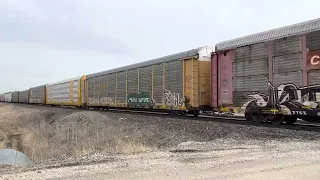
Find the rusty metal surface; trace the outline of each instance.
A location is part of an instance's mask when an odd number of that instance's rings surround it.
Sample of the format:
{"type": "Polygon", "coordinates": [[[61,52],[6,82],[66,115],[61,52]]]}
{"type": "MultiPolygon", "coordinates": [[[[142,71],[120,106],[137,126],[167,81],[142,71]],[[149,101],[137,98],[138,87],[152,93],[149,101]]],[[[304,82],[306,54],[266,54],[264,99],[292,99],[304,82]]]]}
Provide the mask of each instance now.
{"type": "Polygon", "coordinates": [[[320,50],[316,50],[318,51],[312,51],[308,52],[307,57],[307,69],[320,69],[320,50]]]}

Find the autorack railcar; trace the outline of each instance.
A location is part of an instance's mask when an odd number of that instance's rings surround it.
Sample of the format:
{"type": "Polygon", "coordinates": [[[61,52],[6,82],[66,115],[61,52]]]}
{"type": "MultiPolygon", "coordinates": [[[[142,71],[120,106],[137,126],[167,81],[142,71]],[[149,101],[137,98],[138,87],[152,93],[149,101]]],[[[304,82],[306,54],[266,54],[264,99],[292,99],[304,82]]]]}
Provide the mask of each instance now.
{"type": "Polygon", "coordinates": [[[33,87],[29,89],[29,103],[32,104],[45,104],[46,96],[45,97],[46,93],[46,90],[45,92],[46,85],[40,85],[42,86],[33,87]]]}
{"type": "Polygon", "coordinates": [[[46,104],[49,105],[54,105],[73,106],[77,106],[79,107],[84,105],[85,104],[84,100],[84,95],[85,89],[84,91],[85,85],[85,81],[86,77],[85,75],[77,77],[49,84],[47,84],[45,88],[46,94],[46,104]]]}
{"type": "Polygon", "coordinates": [[[12,94],[12,102],[14,103],[18,103],[19,101],[19,91],[14,91],[12,94]]]}
{"type": "Polygon", "coordinates": [[[187,112],[198,116],[200,110],[210,108],[210,57],[214,47],[202,47],[187,51],[135,64],[123,67],[88,75],[87,78],[87,106],[104,107],[119,107],[167,110],[186,113],[187,112]]]}
{"type": "Polygon", "coordinates": [[[239,38],[218,43],[212,57],[212,95],[211,104],[213,108],[222,111],[227,111],[231,110],[234,113],[245,115],[247,119],[261,122],[270,121],[276,124],[286,121],[289,125],[293,123],[299,118],[306,120],[319,119],[320,115],[320,110],[319,106],[320,98],[320,19],[313,20],[279,28],[239,38]]]}
{"type": "Polygon", "coordinates": [[[5,102],[5,95],[4,94],[0,94],[0,102],[5,102]]]}
{"type": "Polygon", "coordinates": [[[28,90],[20,91],[19,92],[19,101],[18,99],[19,103],[28,103],[29,101],[29,88],[28,90]]]}
{"type": "Polygon", "coordinates": [[[5,103],[6,102],[7,102],[11,103],[12,99],[12,92],[8,92],[4,94],[5,103]]]}

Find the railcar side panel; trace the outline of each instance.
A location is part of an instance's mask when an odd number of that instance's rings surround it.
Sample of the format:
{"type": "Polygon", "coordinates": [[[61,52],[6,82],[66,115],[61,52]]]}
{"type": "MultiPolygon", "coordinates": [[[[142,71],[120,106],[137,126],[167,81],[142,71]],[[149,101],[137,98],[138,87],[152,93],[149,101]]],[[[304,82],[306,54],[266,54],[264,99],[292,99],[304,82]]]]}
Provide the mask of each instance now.
{"type": "Polygon", "coordinates": [[[5,102],[5,95],[4,94],[0,94],[0,102],[5,102]]]}
{"type": "Polygon", "coordinates": [[[289,82],[294,84],[297,86],[303,86],[303,79],[302,66],[303,62],[302,57],[302,45],[300,36],[290,36],[292,37],[287,37],[279,39],[273,41],[273,50],[272,48],[273,56],[273,72],[274,70],[273,79],[273,85],[278,86],[285,84],[289,82]]]}
{"type": "Polygon", "coordinates": [[[29,103],[34,104],[45,104],[45,98],[46,100],[45,96],[46,92],[45,94],[45,85],[44,85],[42,86],[41,86],[30,88],[29,101],[29,103]]]}
{"type": "Polygon", "coordinates": [[[12,92],[8,93],[6,93],[4,94],[5,102],[12,102],[12,92]]]}
{"type": "Polygon", "coordinates": [[[184,60],[184,92],[186,99],[186,105],[188,109],[199,106],[198,100],[199,102],[198,95],[198,64],[197,60],[192,58],[193,59],[190,59],[184,60]]]}
{"type": "Polygon", "coordinates": [[[210,58],[204,58],[214,50],[210,47],[195,49],[181,53],[163,57],[148,61],[94,74],[88,76],[87,81],[87,97],[89,106],[101,106],[118,107],[137,108],[156,109],[179,110],[184,110],[191,108],[190,110],[198,110],[203,106],[210,107],[210,58]],[[187,99],[193,99],[187,103],[189,108],[185,108],[187,99]],[[188,60],[192,65],[186,65],[188,60]],[[189,73],[189,79],[185,79],[189,73]],[[184,85],[189,83],[190,86],[184,85]],[[189,93],[187,98],[186,93],[189,93]]]}
{"type": "MultiPolygon", "coordinates": [[[[199,89],[200,95],[199,93],[200,99],[200,106],[203,107],[209,107],[210,105],[210,88],[211,82],[210,80],[211,74],[210,75],[211,70],[211,59],[198,59],[199,63],[199,89]]],[[[227,70],[231,71],[230,69],[227,70]]]]}
{"type": "Polygon", "coordinates": [[[82,103],[82,99],[81,95],[82,90],[81,87],[85,80],[85,74],[84,76],[68,80],[46,85],[46,104],[53,105],[62,105],[79,106],[83,105],[82,103]]]}
{"type": "Polygon", "coordinates": [[[115,97],[117,106],[125,107],[127,104],[127,93],[126,84],[127,72],[123,71],[118,73],[117,74],[117,84],[116,99],[115,97]]]}
{"type": "Polygon", "coordinates": [[[108,82],[107,87],[108,85],[107,94],[107,101],[108,106],[116,106],[116,100],[115,102],[116,93],[117,79],[117,75],[118,74],[114,73],[112,74],[111,74],[107,76],[108,78],[108,82]]]}
{"type": "Polygon", "coordinates": [[[306,64],[308,72],[308,85],[320,84],[320,31],[315,31],[315,32],[308,33],[306,37],[307,41],[307,48],[309,51],[307,54],[307,60],[306,64]]]}
{"type": "Polygon", "coordinates": [[[165,68],[164,64],[155,64],[157,65],[153,65],[153,76],[152,74],[153,80],[152,78],[153,84],[152,88],[153,90],[153,100],[156,107],[157,108],[162,108],[160,107],[164,106],[164,100],[163,96],[164,92],[164,66],[165,68]]]}
{"type": "Polygon", "coordinates": [[[23,91],[19,91],[19,103],[28,103],[29,101],[29,90],[25,90],[23,91]]]}
{"type": "Polygon", "coordinates": [[[183,61],[181,60],[175,60],[177,61],[166,62],[165,65],[165,70],[164,91],[164,103],[166,107],[166,108],[173,109],[185,109],[184,101],[183,84],[183,61]]]}
{"type": "Polygon", "coordinates": [[[99,103],[99,101],[98,97],[95,96],[95,89],[94,91],[95,85],[95,79],[98,77],[93,77],[89,79],[87,79],[88,89],[87,87],[88,95],[87,93],[88,97],[88,102],[87,102],[89,106],[95,106],[96,104],[96,107],[99,103]]]}
{"type": "Polygon", "coordinates": [[[108,86],[107,81],[107,76],[105,75],[97,77],[96,76],[94,83],[94,95],[97,102],[96,103],[97,105],[101,105],[105,106],[109,102],[107,96],[107,90],[108,86]]]}
{"type": "Polygon", "coordinates": [[[17,103],[19,102],[19,91],[14,91],[12,94],[12,102],[17,103]]]}

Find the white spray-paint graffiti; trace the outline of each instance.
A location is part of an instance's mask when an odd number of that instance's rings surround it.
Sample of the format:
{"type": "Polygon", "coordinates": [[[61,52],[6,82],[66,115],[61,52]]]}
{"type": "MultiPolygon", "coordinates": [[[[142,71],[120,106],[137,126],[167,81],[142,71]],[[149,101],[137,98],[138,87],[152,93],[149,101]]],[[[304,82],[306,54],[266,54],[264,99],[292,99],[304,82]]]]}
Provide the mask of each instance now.
{"type": "Polygon", "coordinates": [[[268,82],[268,87],[269,93],[267,94],[259,92],[252,92],[246,96],[251,97],[249,101],[248,101],[242,105],[242,109],[246,109],[248,106],[267,107],[265,106],[275,107],[277,106],[289,110],[293,108],[301,108],[304,106],[309,106],[312,108],[318,108],[320,101],[319,96],[320,92],[311,92],[310,90],[314,88],[320,88],[320,85],[307,86],[298,88],[295,84],[280,84],[277,88],[272,85],[272,83],[268,82]]]}
{"type": "Polygon", "coordinates": [[[164,94],[165,98],[165,103],[175,107],[178,107],[185,106],[185,98],[181,95],[179,93],[168,91],[170,90],[164,89],[165,90],[164,94]]]}
{"type": "Polygon", "coordinates": [[[110,97],[104,97],[100,98],[100,103],[103,104],[113,103],[114,102],[112,98],[110,97]]]}
{"type": "Polygon", "coordinates": [[[104,105],[109,103],[113,103],[113,99],[109,97],[102,97],[104,98],[100,98],[100,100],[97,98],[88,98],[88,103],[91,104],[97,105],[99,104],[104,105]]]}

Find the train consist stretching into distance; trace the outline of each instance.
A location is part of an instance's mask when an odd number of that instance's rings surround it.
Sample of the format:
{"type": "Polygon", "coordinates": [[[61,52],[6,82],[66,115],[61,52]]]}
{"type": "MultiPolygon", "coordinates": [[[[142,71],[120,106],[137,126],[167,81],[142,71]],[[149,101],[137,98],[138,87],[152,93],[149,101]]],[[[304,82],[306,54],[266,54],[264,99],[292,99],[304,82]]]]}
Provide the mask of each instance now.
{"type": "Polygon", "coordinates": [[[212,112],[227,112],[236,116],[245,116],[247,120],[262,122],[271,122],[275,124],[283,123],[292,124],[299,118],[308,121],[317,121],[320,117],[320,85],[317,85],[320,81],[320,19],[316,19],[218,43],[213,47],[203,47],[123,67],[87,75],[83,75],[75,78],[31,88],[24,91],[9,92],[0,95],[0,101],[15,103],[22,103],[80,107],[140,109],[152,111],[167,111],[171,113],[190,114],[197,116],[201,113],[212,112]]]}

